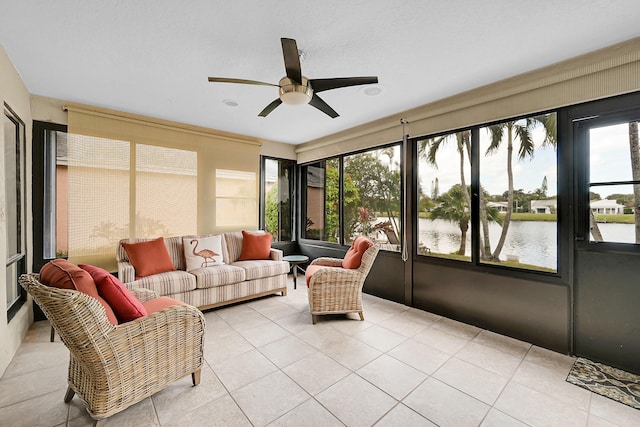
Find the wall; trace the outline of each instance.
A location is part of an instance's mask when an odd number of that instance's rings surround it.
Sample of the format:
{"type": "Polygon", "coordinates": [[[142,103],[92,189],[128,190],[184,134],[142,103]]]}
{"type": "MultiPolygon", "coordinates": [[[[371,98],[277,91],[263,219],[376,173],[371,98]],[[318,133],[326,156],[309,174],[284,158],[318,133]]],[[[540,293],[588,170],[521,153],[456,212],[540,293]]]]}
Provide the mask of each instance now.
{"type": "MultiPolygon", "coordinates": [[[[4,260],[6,260],[6,230],[4,172],[0,176],[0,261],[0,313],[0,376],[3,374],[24,337],[33,317],[32,306],[30,298],[9,323],[6,314],[6,269],[4,260]]],[[[31,164],[31,139],[32,119],[30,109],[30,99],[28,91],[14,67],[4,48],[0,45],[0,101],[9,105],[18,116],[24,121],[26,130],[26,163],[28,169],[31,164]]],[[[27,253],[30,254],[32,233],[31,203],[27,195],[27,253]]],[[[25,185],[28,190],[31,186],[31,175],[27,169],[27,181],[25,185]]],[[[4,165],[4,150],[0,148],[0,164],[4,165]]],[[[3,124],[0,122],[0,138],[4,138],[3,124]]],[[[31,265],[31,259],[29,255],[27,263],[31,265]]]]}

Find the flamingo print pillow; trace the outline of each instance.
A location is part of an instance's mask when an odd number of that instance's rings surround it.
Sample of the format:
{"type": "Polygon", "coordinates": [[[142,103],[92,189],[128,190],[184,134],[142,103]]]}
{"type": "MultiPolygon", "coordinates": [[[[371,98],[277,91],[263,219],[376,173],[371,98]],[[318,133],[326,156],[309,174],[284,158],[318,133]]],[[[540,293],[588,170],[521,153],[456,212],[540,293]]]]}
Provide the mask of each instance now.
{"type": "Polygon", "coordinates": [[[189,271],[207,267],[223,265],[222,244],[222,236],[220,235],[205,237],[184,237],[183,242],[186,264],[186,270],[189,271]]]}

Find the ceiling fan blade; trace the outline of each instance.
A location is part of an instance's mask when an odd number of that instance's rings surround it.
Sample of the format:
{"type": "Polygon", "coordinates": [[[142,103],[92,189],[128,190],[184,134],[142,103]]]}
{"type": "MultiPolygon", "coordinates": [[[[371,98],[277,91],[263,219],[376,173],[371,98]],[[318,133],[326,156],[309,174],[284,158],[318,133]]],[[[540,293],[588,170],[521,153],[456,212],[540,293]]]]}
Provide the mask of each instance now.
{"type": "Polygon", "coordinates": [[[314,93],[314,94],[309,104],[313,106],[328,115],[332,118],[336,118],[340,115],[334,110],[323,100],[319,96],[314,93]]]}
{"type": "Polygon", "coordinates": [[[283,102],[278,98],[277,98],[262,110],[258,115],[258,116],[265,117],[272,112],[275,108],[279,106],[283,102]]]}
{"type": "Polygon", "coordinates": [[[253,85],[257,85],[274,86],[278,87],[280,85],[263,82],[252,80],[229,78],[213,77],[209,77],[208,80],[209,82],[230,83],[248,84],[253,85]]]}
{"type": "Polygon", "coordinates": [[[287,77],[288,77],[300,85],[302,82],[302,75],[298,51],[297,44],[294,39],[285,38],[281,38],[281,41],[286,72],[287,77]]]}
{"type": "Polygon", "coordinates": [[[368,76],[366,77],[355,77],[337,78],[315,79],[308,80],[315,92],[320,92],[328,90],[351,86],[373,84],[377,84],[379,79],[375,76],[368,76]]]}

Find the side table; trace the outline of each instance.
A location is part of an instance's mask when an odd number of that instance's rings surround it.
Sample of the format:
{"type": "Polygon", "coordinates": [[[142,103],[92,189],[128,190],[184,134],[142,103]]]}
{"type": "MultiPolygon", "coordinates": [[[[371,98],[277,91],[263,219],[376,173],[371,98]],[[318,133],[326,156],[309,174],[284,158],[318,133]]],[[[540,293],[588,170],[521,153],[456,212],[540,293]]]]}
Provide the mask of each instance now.
{"type": "Polygon", "coordinates": [[[283,260],[288,262],[292,264],[293,271],[294,289],[297,289],[297,270],[301,269],[300,264],[303,264],[309,261],[309,257],[302,255],[289,255],[283,257],[283,260]]]}

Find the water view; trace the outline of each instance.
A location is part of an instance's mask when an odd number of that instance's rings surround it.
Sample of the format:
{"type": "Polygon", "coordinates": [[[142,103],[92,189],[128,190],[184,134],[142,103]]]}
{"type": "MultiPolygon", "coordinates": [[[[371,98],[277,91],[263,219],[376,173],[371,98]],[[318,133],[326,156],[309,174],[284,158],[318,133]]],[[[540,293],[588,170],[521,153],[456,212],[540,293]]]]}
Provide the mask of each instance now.
{"type": "MultiPolygon", "coordinates": [[[[500,257],[503,261],[514,256],[520,263],[534,265],[557,270],[557,245],[556,222],[528,221],[512,221],[509,228],[509,233],[500,257]]],[[[419,219],[419,242],[434,253],[447,254],[454,253],[459,249],[460,241],[460,230],[457,224],[441,220],[419,219]]],[[[634,243],[634,224],[625,224],[599,223],[599,227],[606,241],[634,243]]],[[[501,229],[497,223],[490,223],[490,233],[491,245],[492,249],[497,245],[501,229]]],[[[471,255],[471,240],[469,232],[467,243],[466,256],[471,255]]]]}

